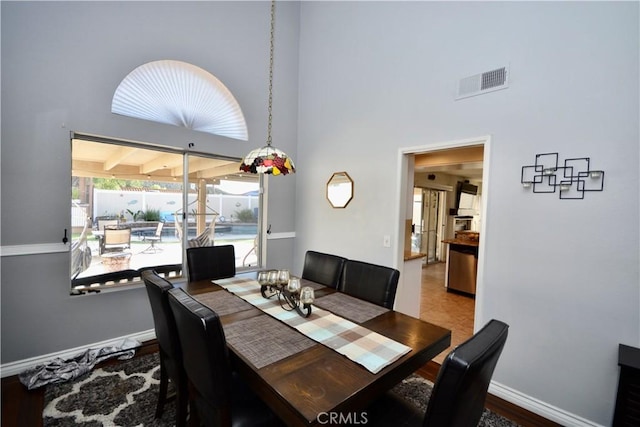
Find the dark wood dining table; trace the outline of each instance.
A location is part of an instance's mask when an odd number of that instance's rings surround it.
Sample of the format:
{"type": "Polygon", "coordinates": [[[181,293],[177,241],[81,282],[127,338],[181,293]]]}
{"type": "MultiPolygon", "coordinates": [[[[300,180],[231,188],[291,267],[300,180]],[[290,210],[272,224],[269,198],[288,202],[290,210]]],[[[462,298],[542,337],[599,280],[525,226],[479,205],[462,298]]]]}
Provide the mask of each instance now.
{"type": "MultiPolygon", "coordinates": [[[[327,424],[332,416],[353,420],[363,419],[361,414],[375,399],[413,373],[450,346],[452,331],[392,310],[390,310],[359,324],[364,327],[410,347],[410,351],[375,374],[341,354],[319,343],[315,343],[304,350],[259,368],[253,365],[237,347],[229,346],[234,367],[250,386],[288,426],[311,426],[327,424]]],[[[221,287],[207,280],[186,283],[180,286],[196,298],[206,298],[228,297],[217,292],[227,292],[221,287]]],[[[262,310],[252,306],[244,310],[220,316],[226,334],[228,325],[265,314],[262,310]]],[[[315,291],[316,298],[336,292],[333,288],[322,288],[315,291]]],[[[290,328],[283,323],[281,328],[290,328]]]]}

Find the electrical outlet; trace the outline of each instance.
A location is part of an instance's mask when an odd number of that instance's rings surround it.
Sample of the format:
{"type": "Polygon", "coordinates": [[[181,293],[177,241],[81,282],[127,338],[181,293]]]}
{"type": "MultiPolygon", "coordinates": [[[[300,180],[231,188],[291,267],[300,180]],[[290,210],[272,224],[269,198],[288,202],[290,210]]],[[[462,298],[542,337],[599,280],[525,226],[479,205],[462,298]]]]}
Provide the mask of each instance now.
{"type": "Polygon", "coordinates": [[[389,235],[384,235],[383,238],[383,246],[385,247],[389,247],[391,246],[391,242],[390,237],[389,235]]]}

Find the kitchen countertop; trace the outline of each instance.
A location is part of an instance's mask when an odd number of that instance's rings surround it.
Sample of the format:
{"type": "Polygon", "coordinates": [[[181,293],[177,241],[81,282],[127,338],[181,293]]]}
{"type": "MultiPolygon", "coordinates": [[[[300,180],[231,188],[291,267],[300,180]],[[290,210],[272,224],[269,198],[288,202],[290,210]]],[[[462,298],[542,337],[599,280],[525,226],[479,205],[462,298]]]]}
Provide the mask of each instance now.
{"type": "Polygon", "coordinates": [[[442,240],[443,243],[459,245],[475,247],[479,247],[479,241],[463,239],[446,239],[442,240]]]}
{"type": "Polygon", "coordinates": [[[423,258],[427,256],[427,254],[426,253],[414,252],[405,251],[404,254],[404,261],[409,261],[411,260],[423,258]]]}

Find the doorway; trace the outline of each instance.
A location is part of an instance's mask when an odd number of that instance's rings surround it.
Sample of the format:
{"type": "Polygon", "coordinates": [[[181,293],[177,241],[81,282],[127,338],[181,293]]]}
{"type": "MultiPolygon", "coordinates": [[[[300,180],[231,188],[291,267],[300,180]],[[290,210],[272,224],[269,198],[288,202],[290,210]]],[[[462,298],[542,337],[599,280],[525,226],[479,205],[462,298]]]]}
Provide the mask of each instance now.
{"type": "Polygon", "coordinates": [[[400,151],[403,159],[401,163],[400,194],[406,194],[409,199],[400,209],[400,218],[411,218],[414,233],[405,233],[405,239],[411,238],[412,249],[417,246],[426,255],[422,270],[420,318],[452,330],[452,340],[450,348],[434,359],[438,363],[454,347],[472,335],[477,324],[484,319],[476,318],[479,314],[475,307],[481,302],[483,290],[484,239],[480,236],[476,292],[475,298],[449,292],[445,289],[447,244],[438,253],[437,242],[455,237],[455,225],[457,213],[456,181],[475,180],[480,181],[481,194],[478,196],[484,200],[480,205],[476,220],[477,228],[480,232],[485,229],[488,181],[490,136],[465,140],[445,142],[419,147],[412,147],[400,151]],[[444,175],[450,175],[454,177],[451,181],[444,181],[444,175]],[[439,224],[437,212],[442,212],[439,224]],[[445,201],[440,197],[443,193],[445,201]],[[421,180],[417,174],[422,174],[421,180]],[[428,316],[438,316],[433,319],[428,316]],[[463,301],[456,300],[462,297],[463,301]]]}
{"type": "Polygon", "coordinates": [[[413,206],[413,215],[412,222],[413,226],[412,241],[412,250],[428,255],[423,258],[423,265],[444,261],[443,247],[441,242],[444,238],[444,228],[446,219],[444,216],[444,210],[446,198],[446,192],[434,189],[418,187],[414,187],[413,206]]]}

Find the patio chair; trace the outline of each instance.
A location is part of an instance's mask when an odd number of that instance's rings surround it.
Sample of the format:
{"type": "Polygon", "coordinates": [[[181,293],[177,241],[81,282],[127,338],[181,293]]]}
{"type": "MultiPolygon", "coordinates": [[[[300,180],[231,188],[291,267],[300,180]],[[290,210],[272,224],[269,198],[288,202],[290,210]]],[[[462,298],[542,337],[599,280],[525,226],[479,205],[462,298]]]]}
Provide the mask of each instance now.
{"type": "Polygon", "coordinates": [[[161,242],[162,236],[161,234],[164,224],[163,222],[159,222],[156,229],[154,235],[150,236],[143,236],[143,241],[148,241],[152,244],[150,246],[140,253],[153,253],[160,252],[164,249],[154,246],[156,242],[161,242]]]}
{"type": "Polygon", "coordinates": [[[97,220],[98,230],[99,232],[103,232],[106,228],[117,228],[119,224],[119,220],[117,219],[99,219],[97,220]]]}
{"type": "Polygon", "coordinates": [[[123,229],[116,229],[104,228],[104,235],[100,243],[100,254],[107,252],[119,252],[130,248],[131,236],[131,229],[127,228],[123,229]]]}

